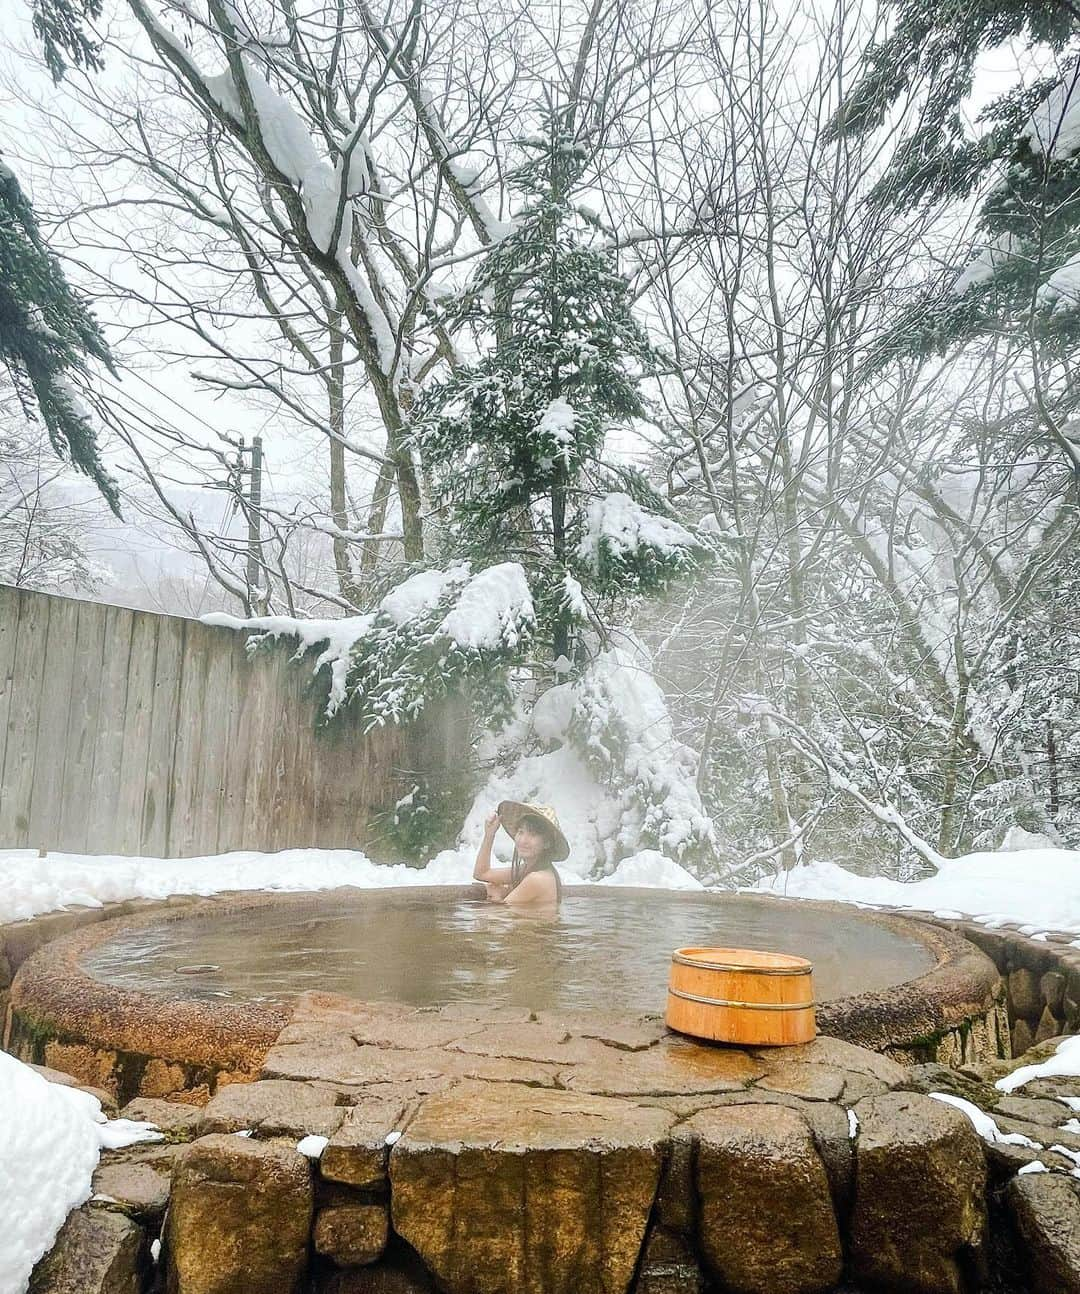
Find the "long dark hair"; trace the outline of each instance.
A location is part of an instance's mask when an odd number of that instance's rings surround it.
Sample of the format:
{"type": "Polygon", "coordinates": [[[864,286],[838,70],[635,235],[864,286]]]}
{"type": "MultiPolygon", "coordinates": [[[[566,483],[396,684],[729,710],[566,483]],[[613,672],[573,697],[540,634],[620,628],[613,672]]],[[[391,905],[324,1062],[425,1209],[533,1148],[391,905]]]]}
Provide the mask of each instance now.
{"type": "MultiPolygon", "coordinates": [[[[515,845],[511,863],[511,889],[517,886],[526,876],[535,871],[548,870],[555,877],[557,901],[562,898],[562,882],[553,860],[547,856],[543,856],[531,864],[527,864],[520,856],[515,845]]],[[[554,846],[549,825],[546,820],[536,815],[526,815],[520,820],[530,825],[537,824],[540,828],[538,834],[542,834],[549,843],[549,849],[554,846]]]]}

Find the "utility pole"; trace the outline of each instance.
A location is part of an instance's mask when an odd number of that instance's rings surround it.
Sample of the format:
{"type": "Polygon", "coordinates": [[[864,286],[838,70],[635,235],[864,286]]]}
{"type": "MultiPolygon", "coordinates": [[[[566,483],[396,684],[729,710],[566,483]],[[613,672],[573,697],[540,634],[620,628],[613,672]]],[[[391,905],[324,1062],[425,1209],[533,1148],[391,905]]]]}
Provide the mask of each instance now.
{"type": "Polygon", "coordinates": [[[260,435],[254,435],[250,455],[248,504],[247,509],[248,533],[247,582],[252,608],[259,614],[265,614],[268,600],[267,593],[262,587],[265,577],[262,564],[260,519],[261,507],[262,440],[260,435]],[[256,590],[261,590],[257,595],[256,590]]]}
{"type": "Polygon", "coordinates": [[[261,514],[262,437],[256,434],[249,449],[243,436],[237,438],[236,494],[247,521],[247,547],[246,578],[248,614],[265,614],[268,603],[268,581],[262,564],[261,514]],[[243,477],[248,476],[248,485],[245,493],[243,477]]]}

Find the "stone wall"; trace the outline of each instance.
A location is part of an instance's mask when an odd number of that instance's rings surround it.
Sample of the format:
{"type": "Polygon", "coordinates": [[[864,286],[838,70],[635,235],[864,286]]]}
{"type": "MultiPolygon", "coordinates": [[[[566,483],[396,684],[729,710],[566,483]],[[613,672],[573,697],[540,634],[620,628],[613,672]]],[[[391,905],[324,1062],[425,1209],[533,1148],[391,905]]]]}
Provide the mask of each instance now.
{"type": "MultiPolygon", "coordinates": [[[[949,1090],[938,1065],[905,1068],[862,1048],[825,1038],[781,1053],[712,1052],[714,1073],[673,1065],[667,1092],[596,1092],[537,1086],[526,1071],[492,1065],[483,1077],[448,1074],[365,1083],[273,1078],[222,1088],[203,1109],[140,1097],[119,1113],[158,1124],[165,1140],[103,1155],[89,1203],[69,1218],[52,1252],[35,1270],[33,1294],[352,1294],[867,1294],[1074,1294],[1080,1287],[1080,1190],[1068,1175],[1080,1138],[1058,1127],[1080,1082],[1007,1098],[990,1086],[991,1072],[961,1081],[963,1097],[990,1104],[1002,1130],[1055,1141],[1054,1152],[980,1140],[965,1113],[927,1094],[949,1090]],[[1039,1153],[1052,1169],[1040,1176],[1022,1175],[1039,1153]]],[[[498,1034],[503,1052],[522,1052],[532,1031],[535,1055],[561,1043],[541,1020],[509,1025],[456,1014],[433,1022],[446,1038],[498,1034]]],[[[365,1015],[324,1008],[298,1020],[289,1046],[325,1056],[339,1050],[342,1030],[363,1031],[365,1015]]],[[[621,1053],[627,1069],[644,1040],[598,1027],[591,1042],[621,1053]]],[[[406,1052],[416,1043],[415,1020],[387,1013],[380,1024],[406,1052]]]]}
{"type": "Polygon", "coordinates": [[[1080,1032],[1080,947],[1074,944],[1075,935],[1050,932],[1037,939],[1008,924],[992,928],[971,920],[943,920],[926,913],[917,913],[896,909],[897,915],[917,917],[958,933],[980,948],[993,962],[1003,980],[1011,1045],[1008,1054],[1018,1057],[1035,1044],[1050,1038],[1080,1032]]]}

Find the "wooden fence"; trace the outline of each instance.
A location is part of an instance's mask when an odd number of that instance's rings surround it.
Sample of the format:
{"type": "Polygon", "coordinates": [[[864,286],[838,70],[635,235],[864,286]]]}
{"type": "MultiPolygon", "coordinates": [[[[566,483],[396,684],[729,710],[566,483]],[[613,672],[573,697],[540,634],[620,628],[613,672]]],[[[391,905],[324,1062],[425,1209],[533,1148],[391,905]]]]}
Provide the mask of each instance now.
{"type": "Polygon", "coordinates": [[[247,657],[244,633],[191,620],[0,586],[0,847],[172,857],[204,855],[236,849],[271,850],[303,846],[361,848],[372,845],[372,815],[394,803],[421,776],[431,777],[460,757],[448,719],[362,735],[347,715],[318,727],[310,658],[290,663],[296,644],[289,638],[247,657]]]}

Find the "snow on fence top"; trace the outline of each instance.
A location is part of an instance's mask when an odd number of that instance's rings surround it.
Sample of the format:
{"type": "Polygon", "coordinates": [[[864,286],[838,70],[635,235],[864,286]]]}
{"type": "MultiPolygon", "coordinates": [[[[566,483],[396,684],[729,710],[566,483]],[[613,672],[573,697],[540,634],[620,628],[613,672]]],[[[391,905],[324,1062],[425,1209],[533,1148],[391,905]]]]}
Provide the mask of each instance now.
{"type": "Polygon", "coordinates": [[[211,613],[201,617],[203,623],[250,632],[249,651],[268,638],[296,637],[300,644],[294,660],[310,649],[325,644],[314,663],[313,674],[328,666],[331,678],[326,715],[331,718],[346,698],[348,673],[354,649],[363,639],[388,627],[404,630],[413,625],[418,633],[426,631],[423,623],[453,596],[453,600],[430,632],[464,651],[493,651],[517,647],[524,627],[535,620],[532,597],[521,564],[508,561],[473,574],[467,563],[458,563],[444,570],[425,570],[412,575],[383,597],[374,612],[340,619],[301,619],[283,616],[240,618],[224,613],[211,613]]]}

